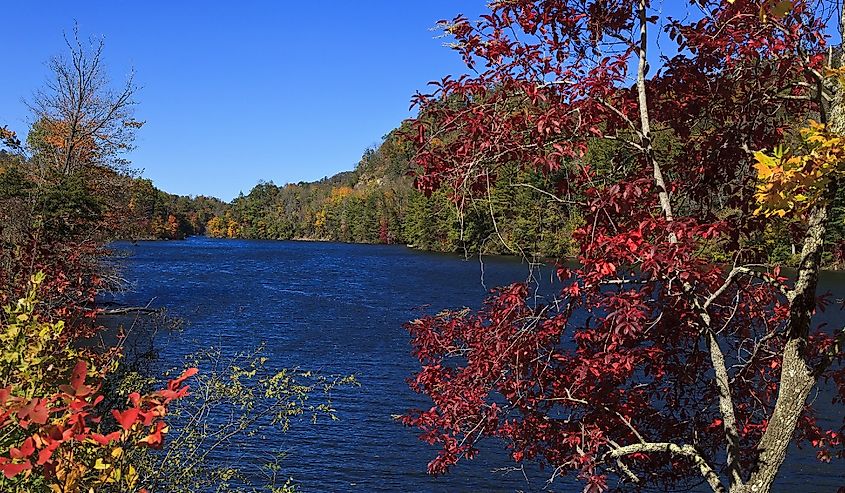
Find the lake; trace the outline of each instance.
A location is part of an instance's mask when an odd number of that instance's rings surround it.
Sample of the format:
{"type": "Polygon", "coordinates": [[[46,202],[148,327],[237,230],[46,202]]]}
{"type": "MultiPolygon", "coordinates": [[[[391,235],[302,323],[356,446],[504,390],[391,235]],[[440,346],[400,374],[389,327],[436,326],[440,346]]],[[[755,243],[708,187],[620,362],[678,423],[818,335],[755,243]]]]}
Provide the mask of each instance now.
{"type": "MultiPolygon", "coordinates": [[[[480,304],[488,288],[527,278],[529,267],[513,257],[488,257],[466,261],[460,256],[419,252],[400,246],[361,245],[313,242],[280,242],[192,238],[179,242],[117,243],[115,247],[130,254],[124,261],[124,275],[134,288],[116,299],[122,304],[166,307],[170,315],[184,319],[186,326],[179,334],[161,335],[159,359],[163,368],[181,364],[182,356],[205,346],[221,347],[226,353],[252,349],[265,341],[270,362],[281,367],[299,367],[331,374],[355,374],[363,386],[336,394],[334,402],[341,418],[338,422],[299,423],[287,434],[269,438],[268,449],[285,448],[291,457],[283,462],[283,477],[292,476],[304,492],[337,491],[490,492],[543,491],[551,471],[500,471],[513,465],[499,446],[484,446],[478,460],[461,462],[450,474],[436,479],[425,474],[427,462],[434,456],[435,449],[418,440],[416,430],[401,427],[390,417],[412,407],[431,407],[426,401],[409,390],[405,381],[418,367],[410,352],[409,337],[402,324],[427,312],[480,304]]],[[[841,464],[819,464],[807,450],[791,452],[776,491],[809,484],[812,491],[834,491],[845,483],[841,464]]],[[[824,274],[823,285],[841,295],[845,281],[841,272],[824,274]]],[[[840,308],[834,305],[823,316],[840,327],[843,319],[840,308]]],[[[575,485],[557,481],[548,488],[554,491],[571,491],[575,485]]],[[[541,282],[550,282],[551,269],[540,272],[541,282]]]]}

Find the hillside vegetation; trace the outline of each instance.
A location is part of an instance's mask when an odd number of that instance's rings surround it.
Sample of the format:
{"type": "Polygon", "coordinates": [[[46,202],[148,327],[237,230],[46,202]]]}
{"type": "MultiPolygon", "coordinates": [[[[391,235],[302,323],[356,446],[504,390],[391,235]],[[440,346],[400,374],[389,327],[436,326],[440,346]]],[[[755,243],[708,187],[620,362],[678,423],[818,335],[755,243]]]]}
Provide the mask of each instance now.
{"type": "Polygon", "coordinates": [[[222,214],[215,215],[206,225],[205,234],[214,237],[268,239],[308,239],[363,243],[406,244],[425,250],[476,253],[522,253],[548,256],[569,254],[571,230],[580,222],[578,216],[559,201],[551,198],[555,176],[545,176],[513,165],[502,174],[488,196],[465,203],[454,203],[447,189],[426,195],[414,186],[411,148],[401,127],[385,136],[380,146],[366,150],[354,171],[345,172],[314,182],[303,182],[279,186],[271,182],[258,183],[248,194],[237,197],[222,214]]]}

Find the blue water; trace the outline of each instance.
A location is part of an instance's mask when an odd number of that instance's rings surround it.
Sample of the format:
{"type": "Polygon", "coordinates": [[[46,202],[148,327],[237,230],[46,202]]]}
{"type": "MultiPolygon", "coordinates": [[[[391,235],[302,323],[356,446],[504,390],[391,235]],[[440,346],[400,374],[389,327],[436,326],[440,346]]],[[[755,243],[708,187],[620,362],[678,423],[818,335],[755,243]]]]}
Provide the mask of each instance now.
{"type": "MultiPolygon", "coordinates": [[[[574,490],[579,487],[565,482],[545,483],[552,472],[529,468],[525,471],[500,471],[513,464],[500,446],[484,446],[478,460],[461,462],[448,476],[434,478],[425,474],[426,465],[436,451],[418,439],[415,430],[403,428],[390,417],[411,408],[431,406],[407,388],[405,381],[417,368],[403,323],[425,312],[478,305],[489,288],[526,278],[530,267],[513,258],[486,257],[483,264],[456,256],[417,252],[404,247],[323,243],[192,239],[182,242],[146,242],[116,245],[131,255],[124,262],[124,275],[133,285],[133,290],[119,297],[120,303],[166,307],[170,315],[186,320],[182,333],[161,336],[159,357],[163,368],[181,364],[183,355],[211,345],[227,352],[249,350],[266,341],[267,355],[275,366],[315,369],[328,374],[355,374],[363,386],[334,394],[334,404],[341,418],[338,422],[297,423],[289,434],[269,436],[258,447],[264,450],[286,449],[291,458],[283,462],[283,477],[292,476],[304,492],[337,491],[387,492],[392,491],[444,492],[574,490]]],[[[833,491],[844,483],[842,464],[820,465],[807,450],[791,454],[778,486],[785,491],[797,486],[806,491],[833,491]]],[[[845,286],[845,276],[831,273],[823,281],[829,286],[845,286]]],[[[825,315],[841,325],[842,315],[837,307],[825,315]]],[[[551,269],[538,273],[542,283],[550,283],[551,269]]]]}

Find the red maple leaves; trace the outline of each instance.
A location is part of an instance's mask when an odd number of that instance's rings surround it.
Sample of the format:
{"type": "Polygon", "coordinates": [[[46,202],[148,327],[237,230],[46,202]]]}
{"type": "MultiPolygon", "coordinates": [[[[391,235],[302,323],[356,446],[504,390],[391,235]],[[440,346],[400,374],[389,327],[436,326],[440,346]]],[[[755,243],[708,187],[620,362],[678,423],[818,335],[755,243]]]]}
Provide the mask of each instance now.
{"type": "MultiPolygon", "coordinates": [[[[677,51],[660,55],[659,70],[648,71],[645,62],[658,62],[642,29],[651,32],[657,19],[646,1],[517,1],[493,2],[490,13],[476,23],[459,16],[445,26],[474,75],[433,82],[434,92],[413,98],[421,113],[414,121],[418,188],[428,192],[444,186],[456,196],[484,197],[500,166],[516,163],[562,177],[559,198],[583,215],[583,226],[572,234],[579,246],[578,269],[559,268],[560,294],[539,303],[523,283],[493,291],[480,311],[446,312],[407,324],[420,369],[410,387],[432,399],[431,409],[410,411],[401,421],[420,430],[422,439],[441,448],[428,470],[436,475],[477,452],[475,442],[488,436],[504,439],[515,461],[535,460],[582,477],[590,491],[606,490],[610,473],[623,482],[681,484],[703,478],[718,492],[722,481],[714,468],[726,448],[728,484],[741,486],[761,452],[758,446],[776,406],[784,351],[794,310],[787,280],[778,269],[767,273],[754,269],[761,254],[747,247],[748,239],[764,233],[768,223],[754,216],[752,151],[780,145],[792,123],[826,109],[811,87],[824,62],[824,26],[806,1],[784,11],[769,1],[689,1],[691,8],[706,7],[698,18],[661,20],[677,51]]],[[[845,389],[840,351],[829,333],[816,330],[803,358],[845,389]]],[[[797,425],[799,437],[830,450],[841,446],[841,431],[819,429],[809,405],[797,425]]]]}
{"type": "Polygon", "coordinates": [[[8,478],[40,466],[48,479],[60,468],[69,466],[64,461],[72,460],[73,453],[68,457],[57,457],[56,452],[62,447],[69,447],[73,444],[94,443],[104,447],[109,446],[114,442],[127,442],[157,448],[162,446],[167,428],[164,418],[169,404],[174,400],[187,396],[189,387],[184,385],[185,380],[196,374],[197,368],[188,369],[177,378],[168,382],[167,388],[142,396],[137,393],[130,394],[129,402],[133,406],[123,411],[114,409],[111,413],[120,429],[103,435],[102,430],[104,426],[102,414],[97,408],[104,398],[99,392],[99,382],[86,384],[88,369],[87,362],[80,360],[74,368],[67,385],[61,385],[59,393],[42,398],[17,397],[12,387],[0,389],[0,429],[6,430],[23,429],[26,435],[19,446],[10,447],[8,453],[0,456],[0,471],[8,478]]]}

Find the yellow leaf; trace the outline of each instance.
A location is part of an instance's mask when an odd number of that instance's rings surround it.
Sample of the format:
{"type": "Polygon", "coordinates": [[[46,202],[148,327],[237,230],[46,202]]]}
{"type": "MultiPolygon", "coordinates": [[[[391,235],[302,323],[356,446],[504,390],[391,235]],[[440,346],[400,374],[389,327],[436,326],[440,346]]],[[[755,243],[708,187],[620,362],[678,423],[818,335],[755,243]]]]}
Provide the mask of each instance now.
{"type": "Polygon", "coordinates": [[[135,485],[138,479],[137,470],[130,464],[127,469],[125,476],[125,480],[127,484],[131,487],[135,485]]]}
{"type": "Polygon", "coordinates": [[[771,12],[774,17],[782,17],[791,10],[793,6],[792,1],[786,0],[778,2],[772,9],[771,12]]]}

